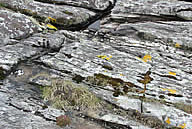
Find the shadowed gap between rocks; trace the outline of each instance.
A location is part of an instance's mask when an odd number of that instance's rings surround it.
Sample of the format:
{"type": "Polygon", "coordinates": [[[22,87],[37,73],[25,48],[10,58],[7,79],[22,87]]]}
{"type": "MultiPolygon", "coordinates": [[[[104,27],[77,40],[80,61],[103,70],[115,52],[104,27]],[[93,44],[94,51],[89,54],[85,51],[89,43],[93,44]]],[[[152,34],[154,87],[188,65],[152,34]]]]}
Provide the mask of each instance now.
{"type": "Polygon", "coordinates": [[[191,2],[192,2],[191,0],[178,0],[180,1],[191,2]]]}
{"type": "Polygon", "coordinates": [[[54,25],[59,29],[63,29],[74,31],[78,31],[86,29],[87,27],[98,20],[102,19],[111,13],[111,11],[114,7],[116,3],[116,0],[114,0],[113,4],[110,0],[109,3],[108,7],[100,12],[96,13],[96,15],[92,17],[90,17],[87,21],[74,25],[72,25],[66,28],[62,28],[64,27],[62,25],[54,24],[53,22],[53,26],[54,25]]]}
{"type": "Polygon", "coordinates": [[[151,21],[151,22],[166,21],[176,21],[187,22],[191,22],[186,20],[185,20],[176,16],[166,15],[154,16],[154,15],[138,14],[130,14],[132,15],[136,15],[136,17],[130,17],[129,19],[129,16],[127,17],[118,18],[118,16],[113,18],[114,17],[110,18],[110,21],[114,22],[123,23],[127,23],[125,22],[132,23],[138,23],[151,21]]]}
{"type": "MultiPolygon", "coordinates": [[[[51,0],[45,0],[47,1],[43,0],[33,0],[39,2],[52,4],[57,5],[64,5],[76,7],[81,8],[87,9],[96,13],[100,12],[101,13],[105,12],[106,9],[103,10],[99,9],[86,6],[73,4],[67,3],[65,1],[51,0]]],[[[109,2],[109,6],[112,5],[116,4],[114,2],[113,4],[110,0],[109,2]]]]}

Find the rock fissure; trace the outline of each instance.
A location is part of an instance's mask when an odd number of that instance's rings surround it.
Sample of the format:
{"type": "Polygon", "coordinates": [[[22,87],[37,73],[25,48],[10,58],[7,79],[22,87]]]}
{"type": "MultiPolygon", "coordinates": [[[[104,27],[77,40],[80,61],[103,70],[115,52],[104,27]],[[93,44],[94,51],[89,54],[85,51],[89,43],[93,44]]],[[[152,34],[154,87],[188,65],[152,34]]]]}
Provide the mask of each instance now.
{"type": "MultiPolygon", "coordinates": [[[[75,4],[71,4],[64,1],[56,0],[34,0],[36,1],[44,3],[47,3],[57,5],[66,5],[74,7],[84,8],[94,12],[96,13],[100,12],[103,13],[107,10],[105,9],[103,10],[91,7],[87,6],[80,5],[73,3],[75,4]]],[[[109,1],[109,7],[110,6],[116,2],[115,0],[113,3],[110,3],[112,1],[109,1]]],[[[93,6],[95,6],[94,4],[93,6]]]]}

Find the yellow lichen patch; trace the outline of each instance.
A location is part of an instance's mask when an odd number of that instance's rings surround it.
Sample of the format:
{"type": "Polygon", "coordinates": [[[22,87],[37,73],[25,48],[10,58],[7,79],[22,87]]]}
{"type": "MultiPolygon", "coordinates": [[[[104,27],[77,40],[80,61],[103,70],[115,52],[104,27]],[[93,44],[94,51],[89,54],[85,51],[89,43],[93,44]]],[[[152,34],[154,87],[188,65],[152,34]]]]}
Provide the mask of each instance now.
{"type": "Polygon", "coordinates": [[[164,91],[166,91],[168,89],[162,88],[160,88],[164,91]]]}
{"type": "Polygon", "coordinates": [[[168,89],[168,90],[171,94],[175,94],[177,91],[173,89],[168,89]]]}
{"type": "Polygon", "coordinates": [[[169,72],[170,75],[176,76],[176,73],[174,72],[169,72]]]}
{"type": "Polygon", "coordinates": [[[149,54],[146,54],[142,59],[144,62],[151,61],[151,57],[152,58],[149,54]]]}
{"type": "Polygon", "coordinates": [[[167,124],[171,124],[170,118],[169,118],[165,121],[167,124]]]}
{"type": "Polygon", "coordinates": [[[100,58],[104,59],[108,56],[104,55],[104,56],[100,58]]]}
{"type": "Polygon", "coordinates": [[[98,58],[100,58],[104,59],[108,56],[104,55],[97,55],[98,58]]]}
{"type": "Polygon", "coordinates": [[[56,22],[56,19],[52,18],[53,17],[48,17],[49,20],[54,23],[56,22]]]}
{"type": "Polygon", "coordinates": [[[175,94],[177,91],[173,89],[172,89],[160,88],[164,91],[168,91],[172,94],[175,94]]]}
{"type": "Polygon", "coordinates": [[[182,46],[178,43],[176,43],[175,46],[176,48],[180,48],[182,46]]]}
{"type": "Polygon", "coordinates": [[[107,60],[110,60],[110,58],[108,57],[104,58],[107,60]]]}
{"type": "Polygon", "coordinates": [[[182,124],[184,125],[179,125],[180,128],[185,129],[186,127],[186,123],[182,124]]]}
{"type": "Polygon", "coordinates": [[[101,55],[97,55],[98,58],[104,59],[108,61],[113,57],[111,56],[101,55]]]}
{"type": "Polygon", "coordinates": [[[120,76],[125,76],[122,74],[120,74],[120,76]]]}
{"type": "Polygon", "coordinates": [[[49,28],[47,29],[58,30],[56,27],[50,24],[45,25],[49,28]]]}

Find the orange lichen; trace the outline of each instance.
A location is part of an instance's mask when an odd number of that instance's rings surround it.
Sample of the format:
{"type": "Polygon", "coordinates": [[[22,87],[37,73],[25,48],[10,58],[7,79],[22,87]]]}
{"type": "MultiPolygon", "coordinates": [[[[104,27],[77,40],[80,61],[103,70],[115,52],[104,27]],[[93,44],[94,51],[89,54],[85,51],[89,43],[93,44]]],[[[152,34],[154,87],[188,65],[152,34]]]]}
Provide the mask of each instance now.
{"type": "Polygon", "coordinates": [[[111,56],[101,55],[97,55],[98,58],[104,59],[108,61],[113,57],[111,56]]]}
{"type": "Polygon", "coordinates": [[[172,89],[160,88],[164,91],[168,91],[172,94],[175,94],[177,91],[173,89],[172,89]]]}
{"type": "Polygon", "coordinates": [[[49,28],[47,29],[58,30],[56,27],[50,24],[45,25],[49,28]]]}
{"type": "Polygon", "coordinates": [[[52,18],[53,17],[48,17],[49,20],[54,23],[56,22],[56,19],[52,18]]]}
{"type": "Polygon", "coordinates": [[[168,124],[172,124],[171,123],[169,116],[165,122],[168,124]]]}
{"type": "Polygon", "coordinates": [[[176,73],[174,72],[169,72],[170,75],[176,76],[176,73]]]}
{"type": "Polygon", "coordinates": [[[185,129],[186,127],[186,123],[181,124],[183,125],[179,125],[180,128],[185,129]]]}
{"type": "Polygon", "coordinates": [[[182,46],[178,43],[176,43],[175,46],[176,48],[180,48],[182,46]]]}
{"type": "Polygon", "coordinates": [[[142,59],[144,62],[151,61],[151,57],[152,58],[149,54],[146,54],[142,59]]]}
{"type": "Polygon", "coordinates": [[[125,76],[122,74],[120,74],[120,76],[125,76]]]}

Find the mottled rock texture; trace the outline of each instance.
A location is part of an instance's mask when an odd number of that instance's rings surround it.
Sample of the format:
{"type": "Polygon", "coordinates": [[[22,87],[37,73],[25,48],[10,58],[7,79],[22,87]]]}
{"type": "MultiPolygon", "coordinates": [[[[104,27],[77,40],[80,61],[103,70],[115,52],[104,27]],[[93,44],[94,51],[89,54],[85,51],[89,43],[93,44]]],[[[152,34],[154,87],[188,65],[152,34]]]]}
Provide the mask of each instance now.
{"type": "Polygon", "coordinates": [[[153,129],[180,128],[191,129],[192,125],[192,7],[192,3],[188,1],[172,0],[119,0],[117,1],[99,0],[12,0],[0,0],[0,128],[4,129],[55,129],[59,128],[74,129],[88,129],[92,128],[99,129],[109,128],[114,129],[153,129]],[[102,102],[101,107],[93,111],[89,109],[83,111],[77,107],[69,109],[57,109],[51,105],[50,101],[43,99],[42,90],[43,87],[50,87],[55,79],[69,80],[77,86],[80,84],[87,88],[93,94],[100,98],[102,102]],[[65,127],[56,126],[56,118],[62,115],[68,115],[71,119],[71,124],[65,127]],[[94,31],[87,27],[95,22],[94,31]],[[145,88],[146,87],[145,93],[142,92],[145,88]]]}

